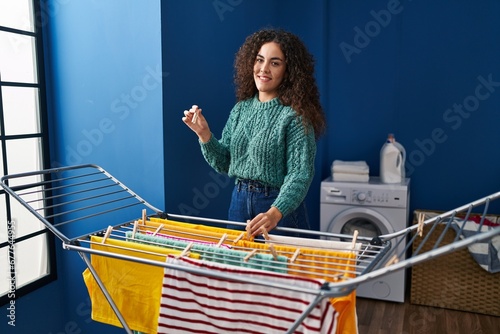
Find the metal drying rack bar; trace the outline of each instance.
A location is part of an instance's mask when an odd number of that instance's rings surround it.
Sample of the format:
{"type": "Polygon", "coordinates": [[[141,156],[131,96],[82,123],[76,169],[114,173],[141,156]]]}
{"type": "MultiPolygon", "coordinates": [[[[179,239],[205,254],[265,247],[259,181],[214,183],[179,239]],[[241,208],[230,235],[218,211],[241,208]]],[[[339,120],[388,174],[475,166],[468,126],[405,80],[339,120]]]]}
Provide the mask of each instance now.
{"type": "MultiPolygon", "coordinates": [[[[171,219],[192,223],[197,222],[213,225],[226,225],[229,221],[198,217],[168,214],[151,205],[102,168],[96,165],[89,164],[7,175],[1,178],[1,184],[6,193],[14,198],[39,220],[56,236],[61,240],[64,249],[78,252],[93,276],[126,332],[131,333],[130,329],[90,261],[89,255],[98,255],[188,272],[209,277],[223,278],[241,282],[306,293],[314,296],[313,300],[286,333],[292,333],[322,299],[347,295],[363,283],[391,273],[469,246],[478,242],[485,242],[500,234],[500,227],[486,229],[482,229],[484,220],[488,213],[490,202],[500,197],[500,192],[496,193],[397,232],[373,238],[369,238],[314,231],[292,230],[316,238],[347,241],[360,244],[356,251],[356,265],[348,269],[342,278],[325,283],[321,289],[307,289],[234,275],[221,275],[210,271],[180,266],[142,258],[140,252],[135,256],[126,255],[92,249],[89,241],[92,236],[100,236],[125,239],[125,233],[136,230],[138,220],[146,224],[148,218],[171,219]],[[467,221],[473,211],[482,207],[480,226],[476,234],[463,238],[457,238],[452,244],[442,245],[439,241],[428,251],[420,252],[420,248],[408,257],[406,255],[415,240],[420,237],[421,246],[426,243],[430,235],[438,224],[446,224],[443,234],[456,221],[467,221]],[[397,247],[392,246],[402,242],[407,242],[403,252],[396,254],[397,247]],[[420,229],[425,225],[432,226],[426,236],[420,236],[420,229]]],[[[286,232],[293,229],[279,228],[286,232]]]]}

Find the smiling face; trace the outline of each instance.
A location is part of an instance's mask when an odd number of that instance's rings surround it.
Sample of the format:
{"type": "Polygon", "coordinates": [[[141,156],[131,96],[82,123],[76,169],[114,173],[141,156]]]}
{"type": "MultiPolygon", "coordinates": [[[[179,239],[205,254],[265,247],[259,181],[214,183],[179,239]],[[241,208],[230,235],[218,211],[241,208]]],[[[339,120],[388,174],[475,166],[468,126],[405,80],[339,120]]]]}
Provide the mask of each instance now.
{"type": "Polygon", "coordinates": [[[285,75],[286,67],[284,55],[279,45],[274,42],[268,42],[270,43],[263,44],[256,57],[253,70],[255,83],[258,91],[259,91],[259,99],[262,103],[268,101],[278,96],[278,88],[282,82],[285,75]]]}

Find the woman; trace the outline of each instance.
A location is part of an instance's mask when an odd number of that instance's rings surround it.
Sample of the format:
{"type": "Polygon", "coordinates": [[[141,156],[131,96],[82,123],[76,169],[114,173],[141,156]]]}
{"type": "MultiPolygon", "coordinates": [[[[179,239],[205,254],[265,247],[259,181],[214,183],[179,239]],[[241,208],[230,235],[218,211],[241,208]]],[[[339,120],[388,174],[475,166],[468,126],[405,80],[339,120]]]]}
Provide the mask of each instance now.
{"type": "MultiPolygon", "coordinates": [[[[197,105],[184,112],[183,122],[198,135],[202,153],[207,162],[219,173],[225,173],[236,179],[228,215],[230,221],[247,222],[246,230],[254,236],[262,233],[262,228],[269,232],[277,226],[291,228],[310,229],[304,199],[314,176],[314,162],[316,151],[316,141],[325,129],[325,118],[319,99],[319,94],[314,76],[314,59],[299,38],[293,34],[282,30],[264,29],[249,36],[237,53],[235,61],[235,78],[237,102],[230,114],[219,141],[212,133],[200,109],[197,105]]],[[[237,224],[228,228],[242,229],[237,224]]]]}

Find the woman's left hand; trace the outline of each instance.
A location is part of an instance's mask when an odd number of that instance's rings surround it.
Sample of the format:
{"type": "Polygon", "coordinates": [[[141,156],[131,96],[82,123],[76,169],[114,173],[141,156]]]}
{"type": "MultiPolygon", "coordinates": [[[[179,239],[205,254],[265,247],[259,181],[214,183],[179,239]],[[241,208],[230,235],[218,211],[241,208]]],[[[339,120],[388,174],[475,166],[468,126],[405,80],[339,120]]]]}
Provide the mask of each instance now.
{"type": "Polygon", "coordinates": [[[247,224],[246,228],[247,232],[253,236],[258,236],[256,235],[262,234],[262,228],[269,232],[276,227],[279,221],[281,220],[282,216],[281,212],[275,207],[271,207],[267,212],[259,214],[250,221],[247,224]]]}

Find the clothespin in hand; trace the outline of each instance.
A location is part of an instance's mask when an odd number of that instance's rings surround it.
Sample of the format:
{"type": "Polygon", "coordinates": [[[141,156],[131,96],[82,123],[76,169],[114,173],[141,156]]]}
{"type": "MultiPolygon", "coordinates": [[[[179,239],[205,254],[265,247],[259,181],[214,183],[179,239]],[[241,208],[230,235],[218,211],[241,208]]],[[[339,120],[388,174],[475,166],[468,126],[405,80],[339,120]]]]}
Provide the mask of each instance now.
{"type": "Polygon", "coordinates": [[[263,236],[265,240],[269,240],[270,239],[267,231],[263,226],[262,228],[261,226],[260,231],[263,236]]]}

